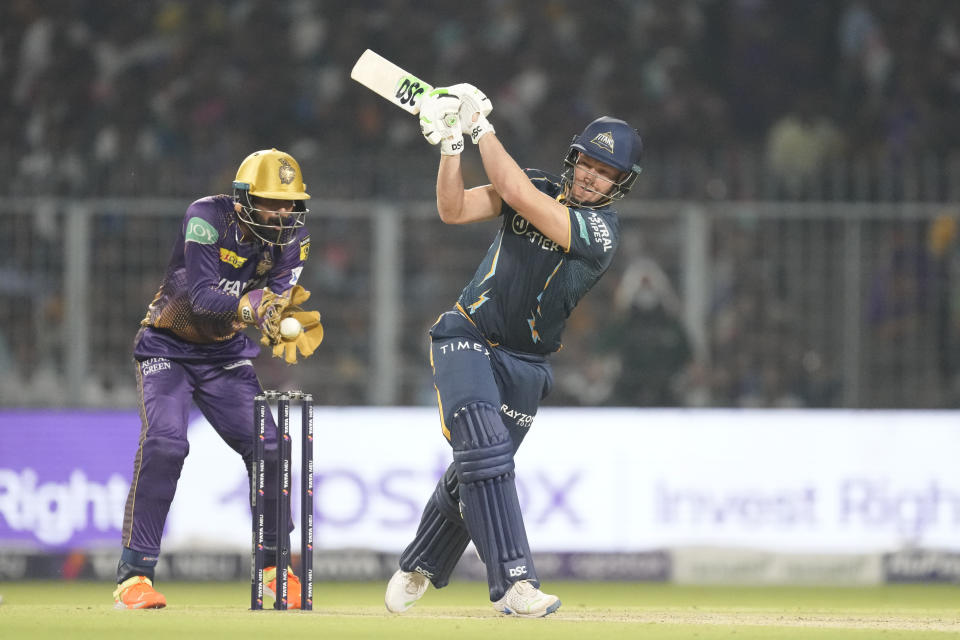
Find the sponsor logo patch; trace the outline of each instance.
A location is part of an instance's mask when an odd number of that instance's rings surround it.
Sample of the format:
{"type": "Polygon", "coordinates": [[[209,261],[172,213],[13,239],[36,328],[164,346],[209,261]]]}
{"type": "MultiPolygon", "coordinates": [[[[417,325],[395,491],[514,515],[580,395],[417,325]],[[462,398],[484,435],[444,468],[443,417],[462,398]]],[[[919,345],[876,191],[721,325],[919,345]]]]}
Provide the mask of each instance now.
{"type": "Polygon", "coordinates": [[[414,571],[423,575],[429,579],[431,579],[434,577],[434,573],[427,570],[418,565],[414,570],[414,571]]]}
{"type": "Polygon", "coordinates": [[[199,217],[194,217],[187,221],[185,239],[186,242],[196,242],[200,244],[213,244],[218,240],[219,236],[218,232],[211,224],[199,217]]]}
{"type": "Polygon", "coordinates": [[[518,235],[524,235],[527,230],[529,225],[528,221],[519,214],[515,214],[511,222],[511,227],[514,233],[518,235]]]}
{"type": "Polygon", "coordinates": [[[218,283],[217,288],[238,298],[240,297],[246,283],[245,282],[230,280],[223,278],[218,283]]]}
{"type": "Polygon", "coordinates": [[[527,574],[527,567],[524,565],[519,565],[508,569],[509,577],[518,577],[527,574]]]}
{"type": "Polygon", "coordinates": [[[526,414],[520,411],[511,408],[506,404],[502,404],[500,410],[503,415],[512,420],[515,421],[518,426],[529,428],[532,424],[534,417],[533,415],[526,414]]]}
{"type": "Polygon", "coordinates": [[[463,351],[472,351],[481,353],[489,358],[490,353],[487,347],[479,342],[466,340],[452,340],[444,344],[438,346],[441,355],[446,355],[454,352],[463,351]]]}
{"type": "Polygon", "coordinates": [[[562,252],[563,250],[560,245],[538,231],[524,218],[517,212],[511,220],[511,229],[514,234],[526,237],[531,243],[536,244],[544,250],[562,252]]]}
{"type": "Polygon", "coordinates": [[[589,217],[588,222],[595,243],[602,245],[605,252],[612,248],[613,243],[609,229],[606,223],[599,214],[592,212],[589,217]]]}
{"type": "Polygon", "coordinates": [[[395,91],[395,96],[398,102],[402,105],[406,105],[415,106],[419,98],[425,91],[425,87],[419,79],[411,76],[405,76],[399,82],[395,91]]]}
{"type": "Polygon", "coordinates": [[[236,268],[241,268],[248,259],[248,258],[240,256],[233,251],[220,247],[220,260],[236,268]]]}
{"type": "Polygon", "coordinates": [[[309,237],[300,242],[300,251],[299,258],[301,261],[305,261],[309,258],[310,244],[310,239],[309,237]]]}
{"type": "Polygon", "coordinates": [[[170,370],[172,366],[170,361],[165,358],[155,357],[157,358],[150,358],[141,362],[141,375],[144,377],[161,371],[170,370]]]}

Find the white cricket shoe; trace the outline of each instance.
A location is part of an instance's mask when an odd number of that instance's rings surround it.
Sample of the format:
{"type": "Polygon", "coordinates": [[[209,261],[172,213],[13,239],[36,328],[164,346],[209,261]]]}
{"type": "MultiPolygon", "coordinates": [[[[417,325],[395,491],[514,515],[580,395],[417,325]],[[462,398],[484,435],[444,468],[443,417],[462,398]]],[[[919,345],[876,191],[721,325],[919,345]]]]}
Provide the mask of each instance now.
{"type": "Polygon", "coordinates": [[[385,605],[390,612],[401,613],[412,607],[414,603],[423,596],[429,584],[428,578],[417,572],[408,572],[398,569],[389,580],[385,594],[385,605]]]}
{"type": "Polygon", "coordinates": [[[501,599],[493,603],[494,609],[503,615],[516,615],[520,617],[543,617],[556,611],[561,605],[559,598],[553,595],[543,593],[528,580],[524,580],[514,583],[501,599]]]}

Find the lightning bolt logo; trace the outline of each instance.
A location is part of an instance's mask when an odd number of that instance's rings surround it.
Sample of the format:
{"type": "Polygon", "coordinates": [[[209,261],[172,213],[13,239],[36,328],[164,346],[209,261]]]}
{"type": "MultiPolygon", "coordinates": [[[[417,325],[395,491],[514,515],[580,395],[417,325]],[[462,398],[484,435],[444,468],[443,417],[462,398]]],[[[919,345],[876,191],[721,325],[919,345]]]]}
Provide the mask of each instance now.
{"type": "Polygon", "coordinates": [[[479,295],[477,300],[468,306],[469,313],[472,315],[476,310],[478,308],[488,300],[487,294],[489,293],[490,289],[488,289],[479,295]]]}
{"type": "Polygon", "coordinates": [[[535,313],[531,313],[530,317],[527,321],[531,332],[531,336],[534,343],[540,342],[540,338],[539,333],[535,327],[536,321],[535,313]]]}

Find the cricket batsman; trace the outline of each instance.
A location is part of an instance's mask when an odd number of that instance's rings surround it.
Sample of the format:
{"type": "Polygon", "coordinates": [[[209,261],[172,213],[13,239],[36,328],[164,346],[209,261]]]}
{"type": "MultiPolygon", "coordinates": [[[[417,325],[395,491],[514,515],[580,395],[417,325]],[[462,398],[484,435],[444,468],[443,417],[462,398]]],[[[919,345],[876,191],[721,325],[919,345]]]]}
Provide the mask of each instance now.
{"type": "MultiPolygon", "coordinates": [[[[298,162],[287,153],[272,149],[253,152],[239,166],[231,195],[204,196],[187,207],[164,277],[135,338],[134,353],[142,423],[131,484],[124,512],[122,543],[114,597],[117,609],[163,608],[167,600],[152,586],[164,525],[188,450],[187,432],[190,404],[195,403],[223,440],[240,455],[249,470],[253,459],[253,399],[262,389],[251,363],[261,347],[243,331],[249,327],[260,334],[259,342],[290,364],[312,355],[324,337],[319,313],[301,308],[311,294],[297,283],[309,254],[310,237],[305,226],[308,195],[298,162]],[[303,327],[294,337],[280,335],[280,321],[292,317],[303,327]]],[[[271,412],[265,442],[266,477],[265,510],[276,510],[277,441],[271,412]]],[[[300,608],[300,582],[288,567],[268,567],[265,572],[266,592],[275,598],[276,570],[289,570],[290,608],[300,608]]],[[[275,518],[267,518],[264,547],[276,550],[277,535],[275,518]]]]}
{"type": "Polygon", "coordinates": [[[561,334],[570,312],[607,270],[619,245],[621,223],[611,205],[628,193],[641,171],[642,141],[637,131],[622,120],[604,116],[593,121],[571,142],[560,177],[539,170],[521,169],[502,145],[487,117],[493,105],[475,86],[463,84],[433,90],[422,103],[420,117],[422,131],[429,143],[441,145],[436,187],[438,214],[445,224],[468,224],[498,219],[499,226],[488,251],[452,309],[442,314],[430,330],[431,358],[443,435],[451,446],[453,460],[426,503],[415,537],[399,557],[399,568],[386,586],[385,605],[390,612],[404,612],[423,596],[429,584],[444,588],[470,540],[486,567],[490,600],[497,613],[533,618],[549,615],[560,607],[559,597],[542,592],[526,535],[515,484],[514,457],[553,381],[549,355],[561,348],[561,334]],[[465,133],[479,151],[490,184],[465,190],[461,167],[465,133]]]}

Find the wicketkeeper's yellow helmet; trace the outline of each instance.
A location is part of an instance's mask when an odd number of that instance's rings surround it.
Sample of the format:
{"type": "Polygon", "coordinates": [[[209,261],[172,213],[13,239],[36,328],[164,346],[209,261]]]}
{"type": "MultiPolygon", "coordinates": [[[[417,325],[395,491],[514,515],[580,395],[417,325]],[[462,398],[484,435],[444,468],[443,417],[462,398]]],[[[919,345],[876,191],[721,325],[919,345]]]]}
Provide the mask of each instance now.
{"type": "Polygon", "coordinates": [[[249,155],[240,165],[234,183],[234,188],[244,189],[253,196],[275,199],[302,200],[310,199],[310,195],[306,193],[306,185],[303,181],[300,166],[291,155],[275,149],[257,151],[249,155]]]}
{"type": "Polygon", "coordinates": [[[282,245],[288,244],[293,240],[295,229],[303,226],[307,209],[304,201],[310,198],[303,180],[300,166],[290,154],[274,149],[256,151],[248,156],[240,165],[233,183],[235,200],[242,206],[238,215],[257,237],[267,243],[282,245]],[[280,227],[261,224],[252,214],[256,210],[250,198],[255,197],[293,201],[295,215],[280,227]]]}

